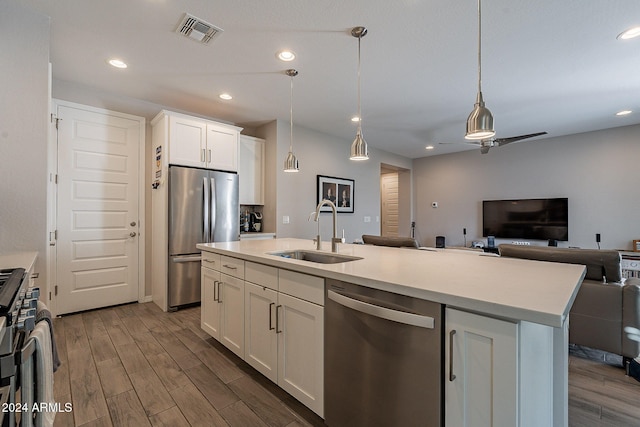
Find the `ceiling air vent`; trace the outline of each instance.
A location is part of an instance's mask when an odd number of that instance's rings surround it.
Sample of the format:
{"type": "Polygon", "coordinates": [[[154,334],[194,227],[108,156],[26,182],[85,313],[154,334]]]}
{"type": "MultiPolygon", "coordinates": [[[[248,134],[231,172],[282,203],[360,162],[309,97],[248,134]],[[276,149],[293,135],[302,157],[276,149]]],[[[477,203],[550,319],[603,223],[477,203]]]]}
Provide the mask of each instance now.
{"type": "Polygon", "coordinates": [[[181,34],[193,40],[206,44],[210,42],[212,38],[223,31],[222,29],[193,16],[187,13],[186,13],[179,24],[176,32],[181,34]]]}

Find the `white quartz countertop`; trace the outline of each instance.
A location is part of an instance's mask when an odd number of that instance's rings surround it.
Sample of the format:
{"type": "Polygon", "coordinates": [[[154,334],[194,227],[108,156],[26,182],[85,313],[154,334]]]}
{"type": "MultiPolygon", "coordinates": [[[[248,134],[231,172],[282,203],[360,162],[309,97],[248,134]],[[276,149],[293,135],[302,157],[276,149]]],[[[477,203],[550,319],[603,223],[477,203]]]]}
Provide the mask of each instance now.
{"type": "Polygon", "coordinates": [[[23,268],[28,271],[32,268],[35,263],[38,253],[36,252],[15,252],[13,253],[6,253],[0,254],[0,269],[19,268],[23,268]]]}
{"type": "MultiPolygon", "coordinates": [[[[357,256],[363,259],[335,264],[322,264],[286,258],[269,254],[273,252],[298,249],[315,250],[315,244],[311,240],[297,239],[272,239],[198,244],[199,249],[276,267],[348,282],[433,301],[453,307],[517,321],[523,320],[554,327],[561,327],[569,312],[585,273],[584,266],[488,256],[475,251],[457,250],[421,250],[350,244],[339,244],[339,254],[357,256]]],[[[323,251],[330,252],[330,242],[323,242],[323,251]]]]}

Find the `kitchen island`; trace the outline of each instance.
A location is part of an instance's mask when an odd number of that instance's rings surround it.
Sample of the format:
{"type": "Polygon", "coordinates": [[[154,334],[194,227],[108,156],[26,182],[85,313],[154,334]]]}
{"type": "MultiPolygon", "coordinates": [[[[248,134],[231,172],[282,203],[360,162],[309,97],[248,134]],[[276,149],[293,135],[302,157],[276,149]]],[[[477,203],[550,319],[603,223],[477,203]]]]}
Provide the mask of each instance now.
{"type": "MultiPolygon", "coordinates": [[[[550,425],[563,426],[568,424],[567,392],[568,372],[568,315],[585,273],[583,266],[502,258],[464,250],[418,250],[345,244],[339,245],[339,254],[360,259],[330,265],[282,257],[272,253],[299,250],[315,251],[315,243],[297,238],[204,244],[197,245],[203,251],[203,268],[207,253],[238,262],[230,266],[237,272],[246,265],[247,271],[264,271],[266,276],[273,275],[332,279],[440,303],[446,308],[445,337],[452,340],[454,334],[460,338],[461,350],[452,355],[453,343],[445,346],[445,419],[447,425],[468,425],[467,412],[473,410],[477,416],[479,401],[487,405],[487,416],[495,420],[503,419],[512,425],[550,425]],[[490,326],[497,322],[507,327],[511,336],[506,347],[491,347],[489,365],[495,372],[489,374],[489,384],[481,384],[484,373],[462,372],[467,366],[465,350],[474,347],[463,340],[468,336],[483,336],[491,343],[500,341],[505,332],[495,335],[480,333],[474,328],[481,327],[486,319],[490,326]],[[488,400],[477,396],[485,396],[488,389],[491,396],[488,400]],[[508,348],[500,354],[493,354],[500,348],[508,348]],[[467,383],[463,381],[480,381],[480,385],[467,383]],[[454,376],[452,365],[460,370],[454,376]]],[[[315,289],[302,283],[301,289],[310,290],[312,303],[323,305],[315,289]]],[[[322,416],[322,403],[317,401],[314,410],[322,416]]],[[[203,279],[203,314],[206,305],[205,284],[203,279]]],[[[234,278],[250,281],[243,272],[234,278]]],[[[330,244],[324,241],[323,249],[329,250],[330,244]]]]}

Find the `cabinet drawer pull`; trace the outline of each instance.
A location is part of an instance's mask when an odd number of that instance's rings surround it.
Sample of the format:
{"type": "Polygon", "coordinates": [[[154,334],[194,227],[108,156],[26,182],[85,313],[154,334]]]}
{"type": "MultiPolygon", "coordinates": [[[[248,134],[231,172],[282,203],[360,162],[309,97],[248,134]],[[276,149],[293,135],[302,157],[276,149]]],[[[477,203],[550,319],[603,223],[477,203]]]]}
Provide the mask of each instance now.
{"type": "Polygon", "coordinates": [[[279,314],[279,309],[282,308],[282,305],[278,305],[277,307],[276,305],[276,325],[275,330],[276,328],[276,333],[281,333],[282,331],[283,330],[279,329],[279,325],[280,321],[279,322],[279,317],[278,312],[279,314]]]}
{"type": "Polygon", "coordinates": [[[457,376],[453,374],[453,361],[454,339],[454,335],[456,334],[456,330],[451,330],[449,336],[450,334],[450,338],[449,359],[449,381],[451,382],[455,380],[457,376]]]}
{"type": "Polygon", "coordinates": [[[272,325],[272,307],[276,305],[273,302],[269,304],[269,330],[271,330],[275,329],[272,325]]]}
{"type": "Polygon", "coordinates": [[[225,268],[233,270],[237,270],[237,267],[235,266],[224,264],[223,267],[225,267],[225,268]]]}

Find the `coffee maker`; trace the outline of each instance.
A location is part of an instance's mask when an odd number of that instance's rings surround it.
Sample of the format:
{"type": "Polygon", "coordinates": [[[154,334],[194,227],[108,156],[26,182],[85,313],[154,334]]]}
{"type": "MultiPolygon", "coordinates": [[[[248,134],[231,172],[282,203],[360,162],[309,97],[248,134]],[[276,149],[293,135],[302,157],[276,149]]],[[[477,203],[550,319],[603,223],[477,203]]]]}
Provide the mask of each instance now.
{"type": "Polygon", "coordinates": [[[249,230],[252,232],[258,232],[262,231],[262,213],[260,212],[251,212],[249,215],[249,230]]]}

